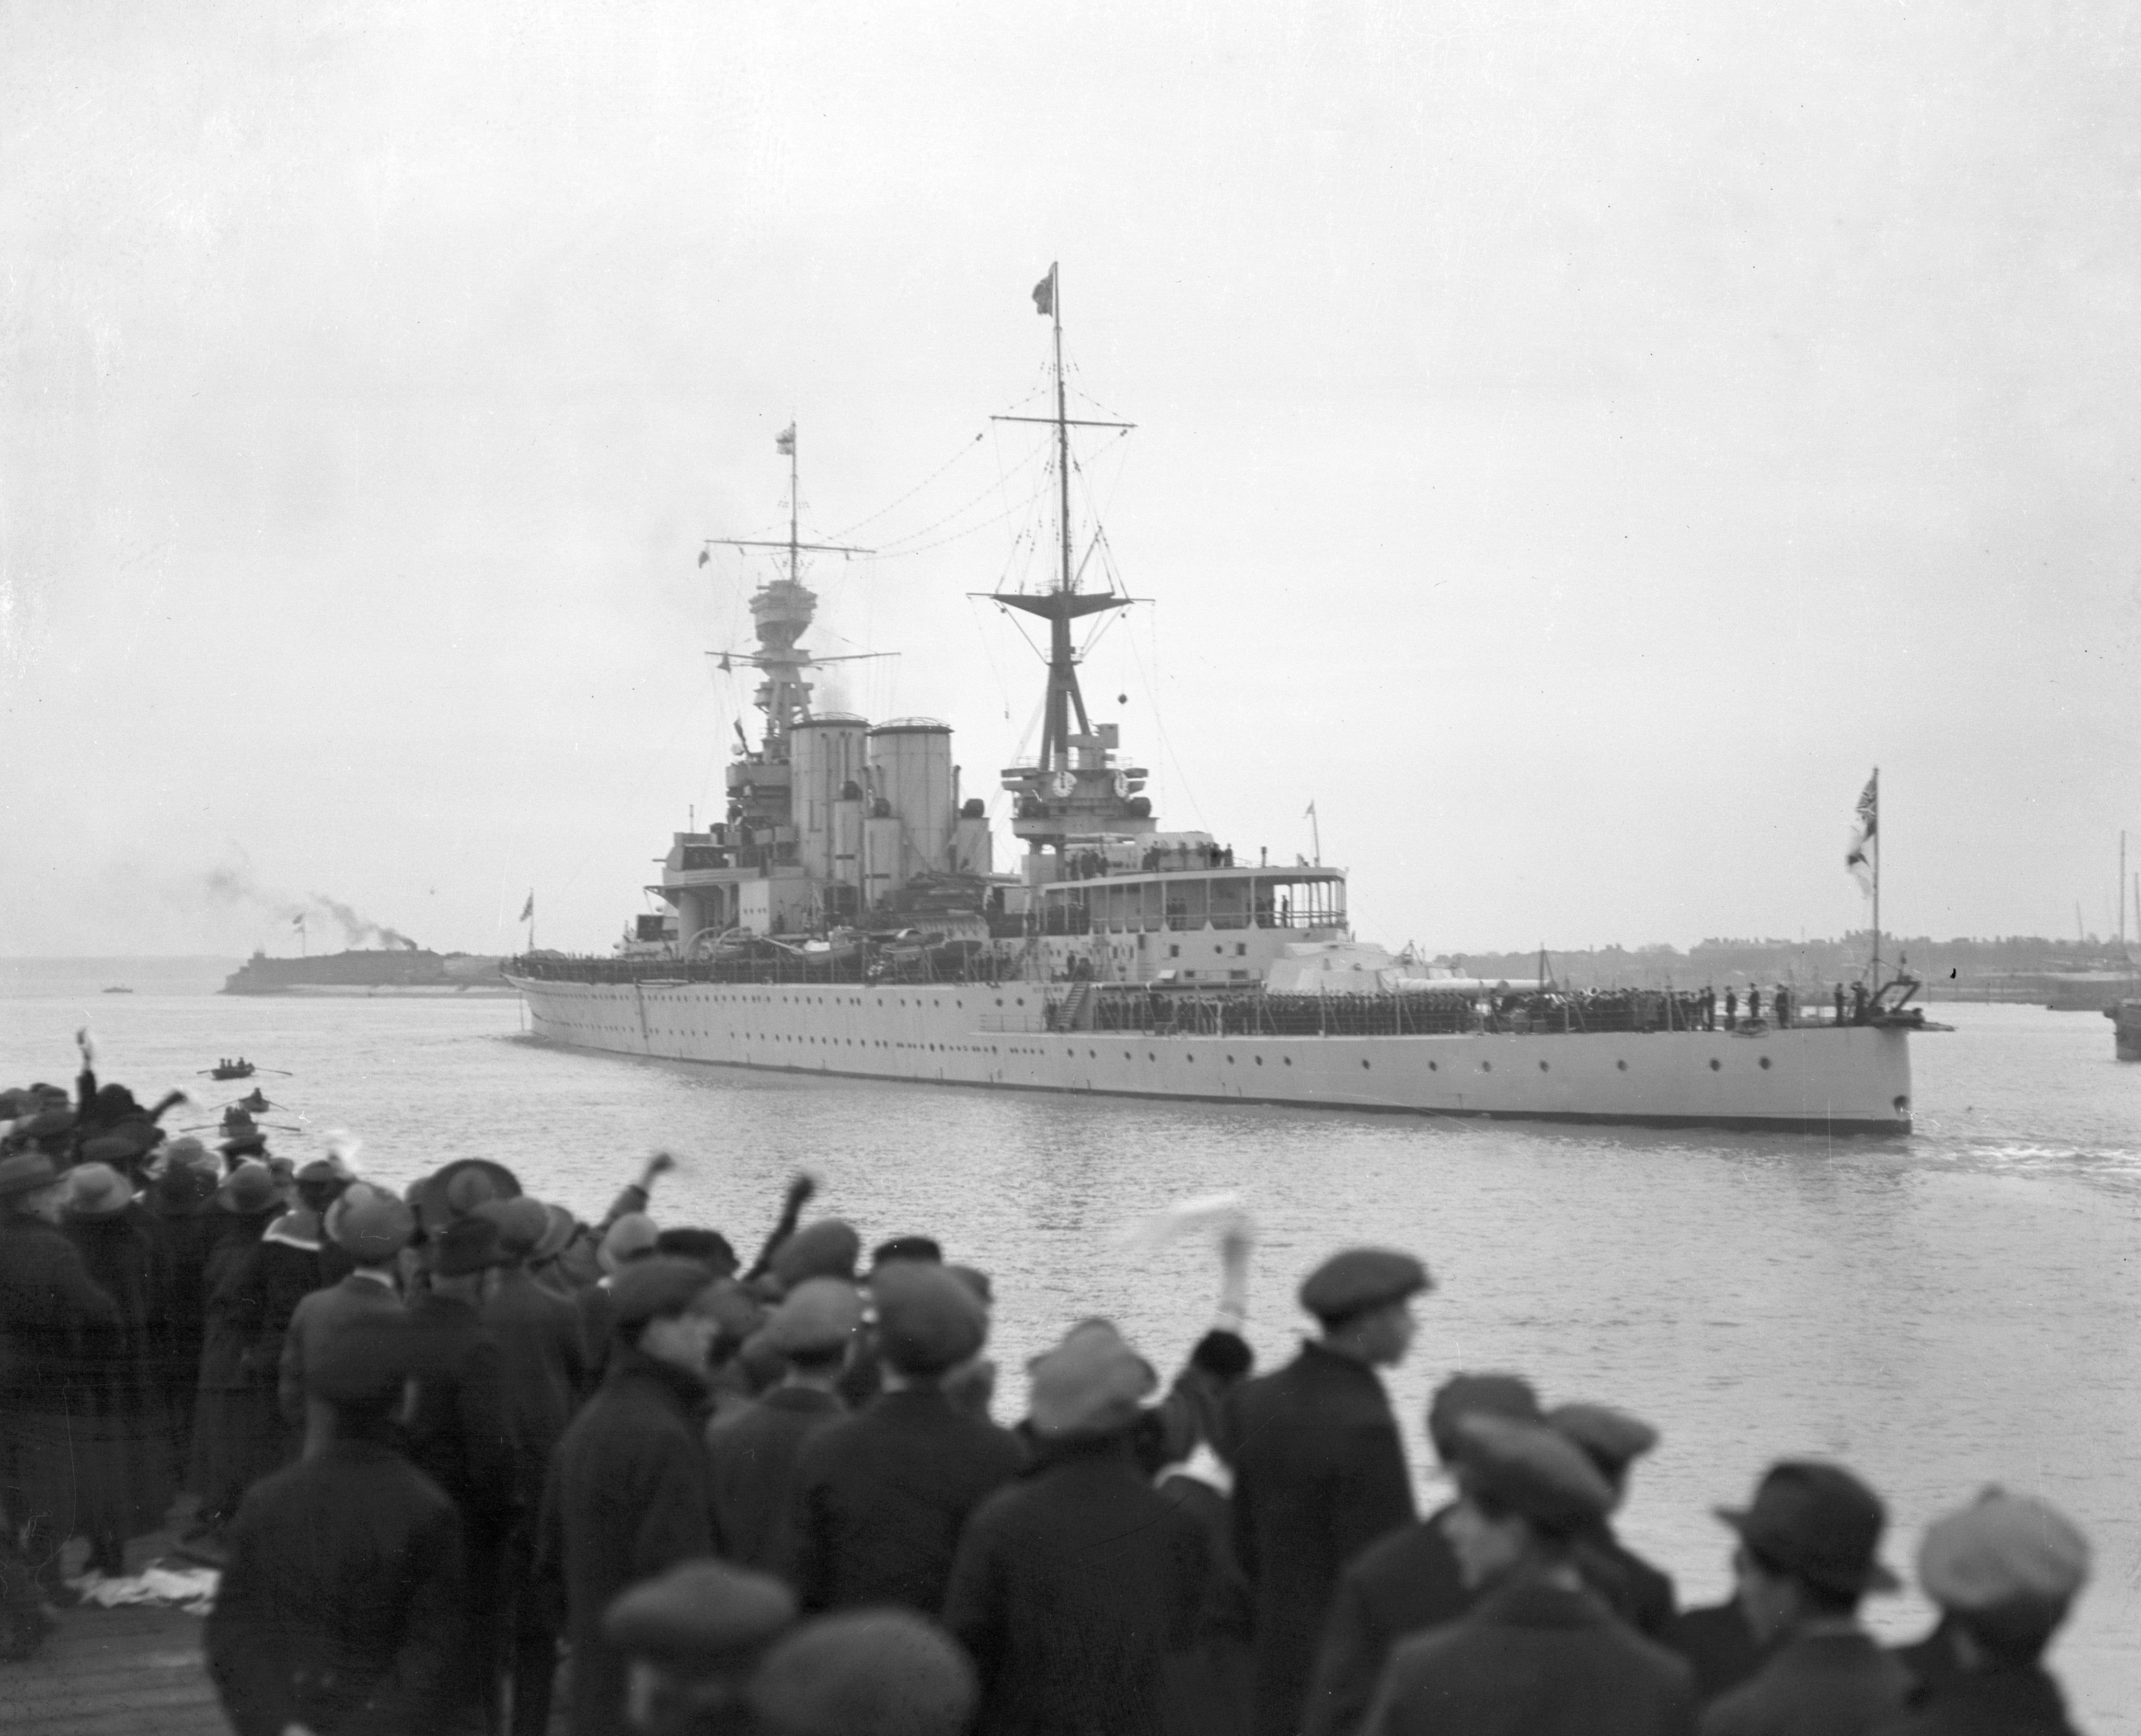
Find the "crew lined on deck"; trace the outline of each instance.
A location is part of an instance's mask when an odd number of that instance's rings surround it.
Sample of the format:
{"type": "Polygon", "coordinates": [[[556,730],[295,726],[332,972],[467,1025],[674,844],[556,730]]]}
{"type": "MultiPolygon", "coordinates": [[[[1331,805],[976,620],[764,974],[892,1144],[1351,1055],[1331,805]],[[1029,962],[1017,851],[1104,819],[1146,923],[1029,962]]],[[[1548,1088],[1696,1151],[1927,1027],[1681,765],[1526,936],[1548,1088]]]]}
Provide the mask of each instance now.
{"type": "Polygon", "coordinates": [[[853,1224],[804,1215],[815,1185],[798,1178],[748,1271],[714,1228],[657,1222],[652,1193],[674,1160],[657,1153],[597,1224],[525,1196],[513,1173],[485,1159],[450,1161],[400,1195],[327,1158],[294,1169],[240,1129],[213,1155],[95,1076],[86,1035],[76,1101],[44,1084],[0,1093],[0,1655],[27,1656],[70,1597],[60,1552],[80,1537],[91,1573],[123,1575],[127,1547],[194,1496],[193,1551],[225,1566],[206,1642],[211,1675],[239,1732],[543,1732],[559,1669],[570,1731],[1022,1736],[1408,1736],[1430,1732],[1745,1736],[2070,1730],[2044,1652],[2086,1581],[2086,1541],[2042,1501],[1991,1488],[1925,1532],[1917,1576],[1942,1619],[1915,1645],[1886,1651],[1857,1620],[1863,1598],[1892,1587],[1882,1501],[1842,1466],[1791,1459],[1770,1467],[1745,1506],[1719,1509],[1737,1588],[1726,1605],[1681,1612],[1671,1577],[1626,1547],[1611,1519],[1658,1431],[1593,1395],[1548,1408],[1520,1375],[1463,1371],[1439,1384],[1424,1420],[1454,1497],[1422,1518],[1381,1371],[1409,1355],[1435,1282],[1410,1252],[1355,1247],[1316,1262],[1297,1293],[1316,1329],[1285,1366],[1260,1375],[1243,1334],[1252,1237],[1238,1214],[1219,1225],[1220,1309],[1169,1383],[1111,1320],[1083,1318],[1029,1365],[1027,1414],[1009,1429],[993,1419],[992,1278],[911,1232],[879,1243],[866,1270],[853,1224]]]}

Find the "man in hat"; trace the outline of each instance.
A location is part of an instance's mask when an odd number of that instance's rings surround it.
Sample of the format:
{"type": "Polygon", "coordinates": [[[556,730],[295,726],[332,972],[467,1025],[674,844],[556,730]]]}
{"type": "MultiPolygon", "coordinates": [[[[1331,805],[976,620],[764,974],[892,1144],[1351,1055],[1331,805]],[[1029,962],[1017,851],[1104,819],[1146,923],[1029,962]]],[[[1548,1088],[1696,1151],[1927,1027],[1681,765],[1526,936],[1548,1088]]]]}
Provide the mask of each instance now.
{"type": "Polygon", "coordinates": [[[780,1561],[784,1545],[778,1531],[789,1510],[796,1459],[806,1441],[848,1414],[834,1388],[861,1323],[863,1302],[854,1286],[834,1277],[806,1279],[785,1297],[761,1333],[768,1350],[785,1361],[782,1380],[751,1404],[711,1422],[706,1431],[716,1547],[724,1557],[742,1566],[773,1571],[780,1561]]]}
{"type": "Polygon", "coordinates": [[[466,1599],[463,1630],[463,1668],[456,1673],[457,1704],[489,1731],[495,1721],[503,1663],[500,1640],[505,1546],[517,1509],[514,1457],[504,1399],[500,1345],[480,1317],[490,1275],[500,1261],[498,1226],[488,1218],[471,1216],[454,1220],[435,1238],[428,1285],[409,1300],[406,1313],[412,1344],[412,1384],[406,1427],[407,1454],[453,1499],[461,1520],[466,1599]]]}
{"type": "MultiPolygon", "coordinates": [[[[262,1447],[268,1464],[278,1464],[297,1456],[303,1445],[301,1429],[284,1416],[278,1391],[281,1365],[290,1324],[303,1300],[327,1284],[322,1260],[324,1237],[319,1213],[301,1204],[276,1215],[260,1238],[253,1261],[259,1306],[252,1342],[245,1355],[245,1365],[274,1402],[266,1409],[273,1426],[262,1447]]],[[[278,1187],[286,1202],[294,1191],[278,1187]]]]}
{"type": "Polygon", "coordinates": [[[978,1352],[987,1338],[987,1314],[971,1289],[938,1265],[895,1261],[872,1278],[884,1389],[869,1408],[816,1434],[799,1453],[788,1522],[785,1571],[805,1610],[815,1611],[890,1602],[933,1614],[941,1609],[960,1534],[971,1512],[1019,1470],[1024,1452],[1008,1432],[954,1409],[941,1389],[944,1375],[978,1352]]]}
{"type": "Polygon", "coordinates": [[[529,1258],[550,1232],[550,1216],[542,1202],[524,1196],[481,1204],[475,1211],[497,1228],[499,1259],[481,1313],[482,1324],[497,1341],[506,1429],[513,1454],[515,1512],[505,1546],[506,1630],[510,1640],[508,1672],[512,1683],[512,1727],[516,1736],[539,1736],[548,1727],[557,1637],[547,1601],[532,1594],[537,1517],[551,1456],[588,1384],[585,1349],[575,1308],[537,1285],[526,1270],[529,1258]]]}
{"type": "Polygon", "coordinates": [[[1130,1437],[1158,1378],[1106,1320],[1087,1320],[1031,1364],[1029,1426],[1037,1449],[1035,1468],[984,1501],[964,1529],[944,1607],[944,1623],[973,1659],[982,1686],[982,1728],[1007,1733],[1089,1730],[1158,1734],[1163,1726],[1169,1665],[1192,1651],[1213,1563],[1211,1541],[1201,1522],[1154,1488],[1134,1461],[1130,1437]]]}
{"type": "Polygon", "coordinates": [[[1244,1382],[1228,1396],[1225,1427],[1236,1448],[1233,1517],[1236,1553],[1256,1600],[1256,1736],[1295,1736],[1332,1595],[1343,1567],[1363,1548],[1414,1517],[1415,1509],[1400,1438],[1377,1369],[1401,1362],[1416,1330],[1411,1299],[1432,1286],[1420,1262],[1403,1252],[1364,1247],[1345,1251],[1319,1266],[1300,1286],[1299,1301],[1322,1329],[1286,1368],[1244,1382]]]}
{"type": "Polygon", "coordinates": [[[1911,1679],[1902,1665],[1884,1652],[1858,1620],[1858,1605],[1868,1591],[1895,1590],[1899,1581],[1877,1558],[1886,1512],[1874,1492],[1843,1467],[1819,1462],[1786,1460],[1764,1473],[1749,1508],[1718,1510],[1718,1516],[1739,1537],[1734,1562],[1739,1597],[1756,1640],[1769,1650],[1760,1670],[1709,1706],[1700,1726],[1705,1736],[1860,1736],[1900,1709],[1911,1679]]]}
{"type": "Polygon", "coordinates": [[[1693,1729],[1696,1704],[1691,1674],[1683,1660],[1633,1632],[1587,1590],[1572,1555],[1576,1537],[1611,1508],[1612,1489],[1568,1438],[1543,1424],[1475,1412],[1456,1423],[1457,1501],[1445,1522],[1464,1581],[1476,1601],[1461,1620],[1405,1640],[1395,1648],[1362,1729],[1371,1736],[1684,1736],[1693,1729]]]}
{"type": "Polygon", "coordinates": [[[298,1302],[284,1338],[278,1375],[278,1400],[287,1423],[303,1428],[303,1453],[315,1455],[329,1437],[326,1408],[307,1397],[307,1370],[337,1335],[357,1320],[404,1316],[396,1271],[397,1259],[415,1233],[415,1215],[405,1203],[390,1193],[359,1183],[336,1199],[327,1209],[324,1232],[350,1266],[349,1272],[337,1283],[308,1294],[298,1302]]]}
{"type": "Polygon", "coordinates": [[[298,1204],[313,1213],[322,1226],[318,1281],[322,1286],[337,1284],[352,1268],[347,1255],[324,1230],[328,1212],[354,1180],[337,1158],[314,1158],[295,1168],[293,1181],[298,1204]]]}
{"type": "MultiPolygon", "coordinates": [[[[1445,1527],[1454,1510],[1454,1501],[1426,1517],[1408,1522],[1366,1548],[1345,1567],[1333,1596],[1305,1709],[1306,1736],[1353,1736],[1366,1716],[1392,1648],[1402,1639],[1459,1618],[1473,1601],[1445,1527]]],[[[1531,1383],[1513,1374],[1459,1373],[1444,1382],[1432,1395],[1426,1418],[1426,1434],[1440,1463],[1453,1473],[1459,1452],[1458,1424],[1468,1415],[1489,1415],[1529,1423],[1540,1420],[1539,1405],[1531,1383]]]]}
{"type": "Polygon", "coordinates": [[[194,1433],[191,1486],[200,1498],[194,1539],[211,1540],[230,1517],[247,1486],[282,1462],[284,1436],[276,1388],[280,1363],[263,1364],[256,1353],[268,1306],[258,1261],[261,1241],[283,1211],[272,1175],[263,1163],[247,1159],[231,1171],[214,1197],[222,1225],[205,1267],[204,1329],[194,1433]]]}
{"type": "Polygon", "coordinates": [[[76,1526],[76,1485],[71,1448],[72,1417],[81,1406],[85,1341],[92,1333],[118,1330],[121,1311],[113,1298],[92,1281],[76,1247],[57,1227],[66,1188],[49,1158],[32,1148],[0,1158],[0,1509],[20,1540],[40,1592],[50,1604],[71,1601],[62,1584],[60,1551],[76,1526]]]}
{"type": "Polygon", "coordinates": [[[307,1392],[330,1417],[329,1437],[318,1453],[266,1478],[249,1491],[229,1532],[229,1556],[204,1633],[209,1668],[239,1736],[284,1736],[293,1729],[318,1733],[433,1730],[450,1694],[463,1606],[459,1525],[450,1499],[390,1444],[411,1361],[406,1322],[384,1318],[358,1321],[328,1341],[307,1367],[307,1392]]]}
{"type": "Polygon", "coordinates": [[[965,1736],[977,1698],[973,1670],[958,1646],[933,1623],[903,1609],[879,1609],[824,1617],[803,1623],[775,1647],[753,1679],[749,1693],[755,1736],[854,1736],[867,1732],[883,1736],[965,1736]]]}
{"type": "Polygon", "coordinates": [[[1879,1728],[1880,1736],[1986,1736],[1993,1732],[2029,1733],[2029,1736],[2075,1736],[2058,1684],[2042,1665],[2042,1655],[2085,1581],[2089,1564],[2087,1540],[2069,1519],[2042,1500],[2010,1494],[1996,1487],[1986,1488],[1973,1504],[1936,1521],[1927,1531],[1918,1554],[1918,1584],[1942,1612],[1942,1624],[1928,1645],[1947,1654],[1911,1691],[1907,1711],[1879,1728]]]}
{"type": "Polygon", "coordinates": [[[86,1162],[69,1170],[62,1225],[91,1281],[119,1305],[116,1324],[86,1327],[81,1341],[79,1405],[71,1423],[77,1497],[76,1526],[91,1541],[86,1571],[107,1577],[125,1577],[125,1542],[161,1518],[173,1493],[164,1456],[155,1450],[149,1349],[156,1316],[158,1276],[155,1245],[135,1217],[132,1191],[119,1172],[101,1163],[86,1162]]]}
{"type": "Polygon", "coordinates": [[[206,1268],[222,1217],[211,1203],[220,1177],[220,1163],[196,1138],[183,1135],[164,1146],[153,1183],[137,1203],[145,1217],[152,1219],[161,1255],[160,1317],[152,1340],[152,1378],[159,1404],[163,1435],[160,1450],[165,1464],[165,1479],[174,1489],[185,1486],[191,1453],[197,1384],[205,1330],[206,1268]]]}
{"type": "Polygon", "coordinates": [[[623,1593],[603,1619],[605,1639],[630,1660],[627,1701],[631,1724],[642,1736],[711,1736],[748,1729],[746,1693],[751,1675],[770,1647],[795,1624],[794,1593],[779,1579],[716,1560],[687,1562],[623,1593]]]}
{"type": "Polygon", "coordinates": [[[692,1415],[706,1389],[703,1370],[720,1322],[707,1301],[714,1282],[697,1263],[657,1255],[623,1268],[612,1281],[609,1310],[613,1341],[602,1384],[569,1425],[554,1453],[543,1497],[538,1571],[563,1603],[563,1625],[573,1655],[568,1714],[571,1736],[609,1736],[623,1730],[627,1661],[603,1634],[602,1618],[619,1592],[683,1561],[712,1552],[705,1452],[692,1415]]]}
{"type": "MultiPolygon", "coordinates": [[[[1676,1611],[1676,1592],[1671,1578],[1627,1547],[1615,1533],[1607,1516],[1578,1540],[1577,1559],[1587,1583],[1640,1632],[1662,1642],[1671,1626],[1676,1611]]],[[[1625,1502],[1629,1473],[1634,1461],[1654,1449],[1660,1437],[1654,1427],[1625,1412],[1602,1404],[1579,1403],[1556,1406],[1545,1419],[1582,1450],[1612,1490],[1616,1511],[1625,1502]]]]}

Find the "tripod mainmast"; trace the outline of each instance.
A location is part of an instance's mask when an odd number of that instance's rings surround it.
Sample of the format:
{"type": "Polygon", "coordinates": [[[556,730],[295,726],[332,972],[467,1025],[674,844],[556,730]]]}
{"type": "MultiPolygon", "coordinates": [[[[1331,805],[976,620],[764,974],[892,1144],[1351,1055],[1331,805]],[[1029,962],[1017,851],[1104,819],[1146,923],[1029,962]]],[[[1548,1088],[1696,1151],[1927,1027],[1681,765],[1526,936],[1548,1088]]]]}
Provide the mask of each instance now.
{"type": "Polygon", "coordinates": [[[1073,561],[1069,479],[1070,468],[1068,430],[1071,426],[1126,429],[1135,425],[1069,418],[1063,362],[1059,267],[1052,263],[1049,274],[1032,292],[1037,311],[1052,318],[1056,411],[1054,417],[997,416],[996,420],[1047,423],[1055,427],[1059,486],[1059,572],[1055,588],[1042,593],[997,593],[993,601],[1046,619],[1051,627],[1049,678],[1037,771],[1051,781],[1072,770],[1070,717],[1075,713],[1078,735],[1090,736],[1091,730],[1076,674],[1076,658],[1070,636],[1071,620],[1127,605],[1130,599],[1112,593],[1079,594],[1073,561]]]}

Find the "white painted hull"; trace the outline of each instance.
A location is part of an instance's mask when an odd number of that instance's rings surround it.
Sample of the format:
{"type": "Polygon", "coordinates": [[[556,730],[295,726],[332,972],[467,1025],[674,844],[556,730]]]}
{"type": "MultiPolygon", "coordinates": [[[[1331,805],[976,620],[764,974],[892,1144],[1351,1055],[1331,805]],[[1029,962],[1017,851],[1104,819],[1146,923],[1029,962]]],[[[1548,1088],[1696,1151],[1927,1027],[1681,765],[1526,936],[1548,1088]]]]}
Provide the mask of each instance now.
{"type": "Polygon", "coordinates": [[[652,1058],[900,1081],[1406,1113],[1826,1133],[1910,1131],[1910,1067],[1906,1032],[1876,1027],[1809,1027],[1747,1035],[1704,1031],[1615,1035],[1478,1035],[1364,1036],[1200,1036],[1042,1029],[1042,986],[601,984],[509,977],[524,996],[535,1035],[566,1045],[652,1058]]]}

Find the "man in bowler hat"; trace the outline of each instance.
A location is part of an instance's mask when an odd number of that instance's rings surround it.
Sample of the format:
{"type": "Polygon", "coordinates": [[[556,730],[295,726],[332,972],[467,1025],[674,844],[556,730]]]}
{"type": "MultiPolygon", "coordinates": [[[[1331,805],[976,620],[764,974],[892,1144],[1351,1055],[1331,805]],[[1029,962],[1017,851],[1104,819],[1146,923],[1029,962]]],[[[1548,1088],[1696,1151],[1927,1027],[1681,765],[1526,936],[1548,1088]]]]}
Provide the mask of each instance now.
{"type": "Polygon", "coordinates": [[[1225,1424],[1236,1454],[1233,1520],[1237,1556],[1251,1586],[1255,1608],[1256,1736],[1296,1736],[1334,1588],[1345,1566],[1362,1549],[1415,1517],[1399,1433],[1376,1370],[1401,1362],[1416,1331],[1411,1299],[1431,1286],[1420,1262],[1403,1252],[1365,1247],[1345,1251],[1322,1263],[1302,1283],[1297,1299],[1322,1329],[1284,1369],[1243,1382],[1228,1396],[1225,1424]]]}
{"type": "Polygon", "coordinates": [[[323,1224],[327,1238],[340,1251],[349,1270],[338,1281],[307,1295],[298,1302],[283,1340],[278,1395],[286,1421],[304,1429],[303,1451],[314,1454],[327,1438],[329,1424],[323,1404],[307,1396],[308,1369],[340,1332],[357,1320],[404,1316],[395,1262],[414,1235],[415,1215],[406,1205],[391,1194],[358,1183],[328,1206],[323,1224]]]}
{"type": "Polygon", "coordinates": [[[463,1611],[460,1525],[450,1497],[390,1445],[412,1356],[406,1321],[372,1318],[336,1335],[307,1365],[307,1390],[329,1417],[327,1436],[317,1452],[259,1481],[245,1495],[228,1532],[229,1557],[204,1634],[209,1671],[238,1736],[431,1730],[441,1728],[440,1709],[450,1701],[463,1611]]]}
{"type": "Polygon", "coordinates": [[[692,1415],[705,1394],[705,1369],[720,1321],[707,1303],[716,1281],[695,1261],[655,1254],[621,1268],[612,1280],[606,1312],[610,1340],[603,1383],[565,1431],[552,1457],[544,1493],[537,1571],[562,1606],[562,1625],[572,1652],[568,1726],[572,1736],[618,1736],[626,1729],[627,1659],[603,1632],[603,1616],[620,1592],[681,1562],[712,1552],[705,1453],[692,1415]]]}
{"type": "Polygon", "coordinates": [[[1757,1640],[1770,1649],[1760,1670],[1708,1707],[1700,1726],[1705,1736],[1860,1736],[1901,1709],[1909,1680],[1907,1670],[1883,1650],[1858,1620],[1858,1607],[1867,1592],[1895,1590],[1899,1581],[1877,1558],[1886,1512],[1873,1492],[1843,1467],[1819,1462],[1786,1460],[1765,1473],[1747,1509],[1719,1509],[1719,1517],[1739,1537],[1734,1563],[1739,1597],[1757,1640]]]}
{"type": "Polygon", "coordinates": [[[1464,1578],[1477,1600],[1462,1620],[1403,1640],[1394,1650],[1363,1728],[1371,1736],[1684,1736],[1694,1728],[1695,1699],[1691,1674],[1683,1660],[1633,1632],[1587,1589],[1573,1554],[1576,1537],[1610,1509],[1612,1489],[1573,1443],[1546,1425],[1474,1413],[1457,1424],[1458,1501],[1445,1523],[1464,1578]]]}

